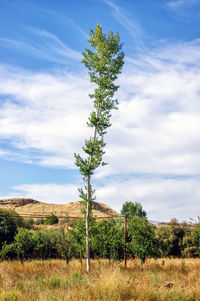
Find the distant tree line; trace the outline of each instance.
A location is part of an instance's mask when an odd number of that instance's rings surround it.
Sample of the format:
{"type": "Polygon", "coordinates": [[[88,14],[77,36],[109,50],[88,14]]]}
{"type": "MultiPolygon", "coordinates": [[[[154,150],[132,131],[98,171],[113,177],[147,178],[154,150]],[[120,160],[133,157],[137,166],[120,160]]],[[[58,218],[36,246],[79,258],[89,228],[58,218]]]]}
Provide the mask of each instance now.
{"type": "MultiPolygon", "coordinates": [[[[124,223],[123,219],[96,220],[90,216],[90,236],[91,258],[106,258],[110,261],[113,260],[123,260],[124,254],[124,249],[126,249],[127,258],[139,257],[143,264],[148,257],[160,258],[159,257],[200,257],[200,224],[197,223],[193,225],[179,224],[176,219],[172,219],[168,225],[157,227],[147,221],[146,213],[142,208],[141,203],[134,203],[128,202],[123,205],[122,211],[127,217],[127,238],[125,244],[124,237],[124,223]]],[[[45,219],[31,220],[25,220],[12,210],[8,210],[0,209],[0,256],[1,260],[10,259],[18,259],[22,261],[29,259],[39,259],[60,258],[65,259],[67,263],[73,258],[78,258],[81,262],[85,255],[85,224],[84,220],[74,220],[70,222],[68,219],[63,219],[57,228],[46,230],[42,228],[38,228],[37,224],[52,224],[60,222],[54,214],[45,219]],[[65,231],[63,226],[68,227],[65,231]]]]}

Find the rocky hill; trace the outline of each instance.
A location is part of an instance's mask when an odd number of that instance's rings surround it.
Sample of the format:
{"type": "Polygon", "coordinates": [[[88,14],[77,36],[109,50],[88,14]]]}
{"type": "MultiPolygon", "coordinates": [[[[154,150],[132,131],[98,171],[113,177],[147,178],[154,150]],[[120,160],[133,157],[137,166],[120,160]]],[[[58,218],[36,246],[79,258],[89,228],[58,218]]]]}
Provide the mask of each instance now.
{"type": "MultiPolygon", "coordinates": [[[[23,216],[29,215],[28,216],[33,218],[41,215],[43,216],[47,216],[53,213],[59,217],[82,217],[83,215],[81,211],[85,206],[79,201],[73,202],[69,202],[65,204],[51,204],[37,201],[32,199],[24,198],[13,198],[11,199],[4,199],[0,200],[0,208],[11,209],[15,210],[19,214],[23,216]]],[[[102,203],[93,202],[93,215],[96,217],[110,217],[115,216],[119,214],[108,206],[102,203]]]]}

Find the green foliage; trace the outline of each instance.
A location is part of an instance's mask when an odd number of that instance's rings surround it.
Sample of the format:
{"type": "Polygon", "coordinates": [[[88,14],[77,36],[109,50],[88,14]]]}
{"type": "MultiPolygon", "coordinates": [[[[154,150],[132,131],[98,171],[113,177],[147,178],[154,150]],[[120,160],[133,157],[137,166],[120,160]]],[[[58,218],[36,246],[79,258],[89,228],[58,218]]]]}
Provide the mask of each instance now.
{"type": "Polygon", "coordinates": [[[0,249],[1,249],[4,242],[8,242],[9,243],[13,241],[14,239],[15,234],[17,233],[17,221],[16,214],[14,211],[10,210],[0,209],[0,249]]]}
{"type": "Polygon", "coordinates": [[[58,223],[59,221],[59,219],[55,216],[57,215],[54,215],[53,213],[45,219],[44,224],[47,225],[53,225],[58,223]]]}
{"type": "Polygon", "coordinates": [[[196,224],[193,228],[191,232],[192,239],[193,243],[197,250],[196,254],[199,256],[200,256],[200,224],[196,224]]]}
{"type": "Polygon", "coordinates": [[[42,218],[38,218],[35,222],[36,225],[43,225],[44,223],[44,219],[42,218]]]}
{"type": "Polygon", "coordinates": [[[92,237],[91,238],[91,247],[93,251],[94,254],[104,258],[120,260],[123,259],[124,236],[123,233],[124,233],[123,224],[118,221],[114,220],[102,220],[104,221],[97,222],[95,225],[94,233],[92,237]]]}
{"type": "Polygon", "coordinates": [[[97,86],[93,94],[88,95],[93,100],[94,106],[94,110],[90,115],[87,125],[94,129],[94,136],[85,141],[85,145],[83,149],[87,157],[83,158],[79,154],[75,154],[75,163],[84,177],[84,180],[87,184],[85,193],[83,188],[79,189],[81,199],[90,203],[92,200],[93,191],[90,182],[90,178],[96,168],[97,168],[101,165],[105,165],[102,159],[104,153],[103,149],[105,145],[103,138],[106,132],[107,128],[111,126],[110,119],[111,116],[110,111],[116,108],[117,104],[117,100],[112,98],[119,87],[114,83],[122,69],[124,55],[122,51],[122,44],[120,44],[120,39],[118,34],[114,35],[112,31],[109,32],[107,36],[103,32],[101,27],[98,23],[95,33],[91,28],[90,33],[90,37],[88,40],[92,50],[86,48],[83,57],[82,63],[88,68],[91,82],[96,84],[97,86]]]}
{"type": "Polygon", "coordinates": [[[72,257],[76,257],[75,244],[74,246],[73,241],[71,238],[70,233],[63,233],[60,229],[51,231],[45,230],[30,231],[29,229],[20,228],[14,239],[13,244],[8,244],[4,243],[1,252],[0,250],[0,255],[1,259],[12,259],[17,258],[23,261],[30,258],[39,258],[43,259],[54,258],[65,258],[67,263],[72,257]]]}
{"type": "MultiPolygon", "coordinates": [[[[124,244],[123,239],[123,224],[118,221],[114,220],[105,221],[105,220],[97,222],[93,219],[90,219],[89,227],[90,235],[90,247],[91,257],[95,258],[96,257],[121,260],[123,257],[123,248],[124,244]]],[[[79,220],[77,224],[74,229],[70,231],[74,240],[74,243],[76,247],[77,253],[76,257],[81,258],[85,256],[85,246],[86,242],[85,237],[85,228],[86,228],[84,220],[79,220]]]]}
{"type": "Polygon", "coordinates": [[[62,223],[60,224],[68,224],[69,222],[69,218],[64,218],[63,219],[62,218],[60,222],[62,223]]]}
{"type": "Polygon", "coordinates": [[[49,281],[49,287],[52,288],[59,288],[61,285],[62,279],[58,276],[52,276],[51,278],[50,276],[48,283],[49,281]]]}
{"type": "Polygon", "coordinates": [[[183,238],[183,249],[181,255],[184,257],[199,257],[200,255],[200,224],[196,224],[191,228],[187,229],[187,230],[183,238]]]}
{"type": "Polygon", "coordinates": [[[28,229],[32,229],[34,224],[34,220],[30,218],[31,219],[25,219],[24,218],[23,223],[21,227],[28,229]]]}
{"type": "MultiPolygon", "coordinates": [[[[171,223],[170,225],[157,228],[148,222],[146,218],[133,217],[128,219],[127,226],[127,236],[126,251],[128,257],[137,256],[144,262],[147,257],[155,257],[159,256],[164,257],[200,257],[200,225],[196,224],[191,227],[175,223],[171,223]]],[[[4,241],[1,246],[0,255],[0,259],[19,259],[23,261],[27,259],[38,258],[42,259],[55,258],[64,258],[67,263],[73,258],[78,258],[81,260],[86,254],[85,249],[86,243],[85,234],[86,226],[84,220],[77,220],[75,225],[66,232],[63,228],[51,230],[31,230],[23,228],[19,228],[13,240],[9,242],[4,241]]],[[[89,227],[90,235],[90,245],[91,257],[96,258],[102,258],[122,260],[124,251],[124,225],[122,221],[117,219],[97,221],[90,217],[89,227]]]]}
{"type": "Polygon", "coordinates": [[[126,215],[128,217],[138,216],[139,217],[146,217],[146,213],[143,209],[141,203],[137,202],[125,202],[122,207],[121,213],[122,215],[126,215]]]}
{"type": "Polygon", "coordinates": [[[184,236],[186,233],[187,228],[182,226],[177,223],[177,221],[173,220],[171,224],[167,226],[163,226],[158,228],[156,232],[156,236],[160,243],[161,251],[162,256],[165,257],[172,256],[181,257],[181,256],[183,249],[183,240],[184,236]]]}
{"type": "Polygon", "coordinates": [[[179,225],[178,220],[176,218],[172,218],[169,223],[171,225],[179,225]]]}
{"type": "MultiPolygon", "coordinates": [[[[85,256],[86,244],[85,235],[86,229],[86,225],[84,220],[78,220],[76,226],[75,224],[74,229],[70,230],[71,235],[71,239],[72,239],[75,245],[76,251],[76,258],[80,258],[81,259],[85,256]]],[[[94,232],[93,231],[93,226],[94,220],[90,218],[89,229],[90,233],[94,232]]]]}
{"type": "Polygon", "coordinates": [[[72,257],[73,252],[72,254],[73,245],[71,241],[69,244],[69,234],[67,233],[63,233],[65,232],[60,229],[55,229],[57,230],[53,230],[49,231],[45,230],[36,231],[33,236],[34,245],[34,249],[36,256],[43,259],[52,258],[65,258],[67,263],[72,257]]]}
{"type": "Polygon", "coordinates": [[[0,251],[0,257],[2,260],[9,259],[16,259],[17,257],[17,253],[15,243],[8,244],[4,243],[1,250],[0,251]]]}
{"type": "Polygon", "coordinates": [[[141,260],[142,263],[144,263],[147,257],[156,257],[159,255],[157,245],[158,247],[158,242],[156,239],[155,235],[155,231],[156,227],[150,223],[148,222],[146,218],[137,217],[133,217],[129,222],[128,227],[128,231],[129,239],[130,241],[128,245],[130,250],[133,254],[138,256],[141,260]]]}
{"type": "Polygon", "coordinates": [[[33,235],[32,231],[23,228],[19,228],[19,230],[15,237],[14,242],[15,247],[17,255],[17,257],[21,260],[19,261],[23,261],[29,257],[33,251],[34,248],[33,235]]]}
{"type": "Polygon", "coordinates": [[[111,110],[117,108],[118,101],[114,97],[114,93],[118,90],[119,86],[115,85],[114,82],[117,78],[121,70],[124,63],[124,54],[122,51],[122,45],[120,42],[119,34],[114,35],[111,30],[108,35],[104,34],[100,25],[98,23],[95,33],[91,28],[90,33],[90,37],[88,40],[91,49],[87,49],[82,53],[83,57],[82,63],[88,68],[91,82],[97,85],[93,93],[88,95],[93,101],[94,109],[91,113],[87,123],[88,126],[94,129],[94,133],[93,136],[85,140],[85,144],[82,148],[86,156],[84,157],[78,154],[74,154],[75,158],[75,165],[79,168],[80,172],[83,176],[83,180],[86,182],[85,191],[83,188],[79,188],[80,198],[86,203],[86,244],[87,270],[89,271],[90,246],[89,245],[89,220],[92,210],[92,201],[95,199],[93,190],[91,184],[91,177],[99,166],[103,166],[106,164],[103,160],[104,150],[105,145],[104,140],[104,135],[106,134],[107,128],[111,126],[110,120],[111,114],[111,110]]]}
{"type": "Polygon", "coordinates": [[[43,230],[39,230],[41,231],[36,231],[33,236],[34,246],[34,250],[39,258],[44,259],[51,258],[51,256],[55,249],[55,246],[52,246],[52,241],[54,241],[54,239],[52,237],[52,232],[43,230]]]}

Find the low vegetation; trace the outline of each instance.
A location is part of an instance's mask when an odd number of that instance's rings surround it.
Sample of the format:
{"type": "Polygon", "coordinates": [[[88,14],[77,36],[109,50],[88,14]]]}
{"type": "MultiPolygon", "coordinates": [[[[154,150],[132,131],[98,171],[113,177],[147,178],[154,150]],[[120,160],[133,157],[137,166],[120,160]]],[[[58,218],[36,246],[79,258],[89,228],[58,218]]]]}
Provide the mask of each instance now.
{"type": "Polygon", "coordinates": [[[124,240],[124,220],[119,218],[100,221],[90,218],[90,245],[92,262],[90,275],[85,270],[85,221],[78,219],[63,219],[59,221],[55,215],[49,216],[47,220],[36,220],[33,225],[33,220],[26,221],[13,211],[1,210],[0,215],[0,301],[36,300],[40,301],[73,300],[175,300],[200,300],[200,223],[193,225],[179,224],[175,218],[167,225],[157,228],[148,221],[146,215],[142,217],[134,215],[135,207],[128,205],[129,213],[127,220],[127,235],[126,244],[124,240]],[[128,260],[126,269],[123,263],[125,249],[128,260]],[[57,227],[49,225],[55,222],[57,227]],[[42,227],[46,227],[48,223],[49,230],[42,227]]]}
{"type": "MultiPolygon", "coordinates": [[[[143,264],[147,258],[177,257],[180,258],[199,257],[200,253],[200,224],[191,225],[179,224],[174,218],[168,226],[164,226],[157,228],[149,222],[146,217],[134,216],[127,218],[127,239],[124,243],[124,223],[123,219],[112,219],[99,221],[91,218],[89,230],[90,232],[90,246],[91,258],[102,258],[110,260],[123,260],[125,249],[128,259],[138,257],[143,264]]],[[[74,258],[81,260],[86,257],[85,234],[85,220],[67,220],[60,222],[56,216],[52,215],[43,220],[43,225],[38,226],[38,219],[33,226],[32,221],[26,221],[13,211],[8,211],[2,209],[0,213],[0,257],[2,260],[7,259],[18,259],[22,262],[29,259],[65,259],[67,263],[74,258]],[[56,227],[52,229],[54,223],[56,223],[56,227]],[[42,229],[47,226],[51,229],[42,229]]]]}
{"type": "Polygon", "coordinates": [[[85,264],[81,264],[80,261],[73,259],[67,266],[64,260],[49,260],[43,261],[37,260],[24,262],[23,264],[18,261],[4,261],[0,263],[0,301],[8,300],[23,301],[31,300],[38,301],[74,300],[72,301],[85,300],[90,301],[97,300],[113,300],[117,301],[128,300],[162,300],[191,301],[200,299],[200,259],[158,259],[160,260],[149,259],[142,265],[138,259],[129,260],[125,269],[122,263],[116,262],[109,264],[107,260],[103,259],[95,260],[91,260],[91,270],[90,274],[85,272],[85,264]]]}

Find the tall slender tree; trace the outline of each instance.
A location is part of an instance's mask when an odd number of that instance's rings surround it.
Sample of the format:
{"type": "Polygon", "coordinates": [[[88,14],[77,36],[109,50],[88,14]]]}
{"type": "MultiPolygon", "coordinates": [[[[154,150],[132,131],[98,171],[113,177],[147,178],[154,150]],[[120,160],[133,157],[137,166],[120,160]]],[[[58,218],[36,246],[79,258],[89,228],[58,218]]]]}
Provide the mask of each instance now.
{"type": "Polygon", "coordinates": [[[110,113],[112,109],[116,109],[118,104],[117,100],[113,99],[114,93],[118,90],[119,86],[114,84],[114,83],[122,69],[124,56],[122,49],[122,45],[120,42],[119,34],[114,34],[111,30],[107,35],[103,33],[101,26],[99,23],[96,27],[96,31],[90,30],[90,37],[88,41],[91,48],[82,53],[83,57],[82,63],[88,68],[91,82],[97,85],[93,94],[89,94],[89,96],[93,102],[94,108],[89,117],[87,124],[90,127],[94,129],[93,136],[86,140],[83,150],[87,156],[83,157],[78,154],[75,154],[75,163],[81,173],[86,184],[85,189],[79,188],[80,198],[85,201],[86,207],[86,252],[87,272],[90,268],[90,257],[89,234],[89,225],[92,209],[92,201],[95,199],[93,190],[91,184],[91,177],[96,169],[101,165],[107,164],[102,159],[104,153],[104,136],[106,133],[107,128],[111,126],[110,119],[111,115],[110,113]]]}

